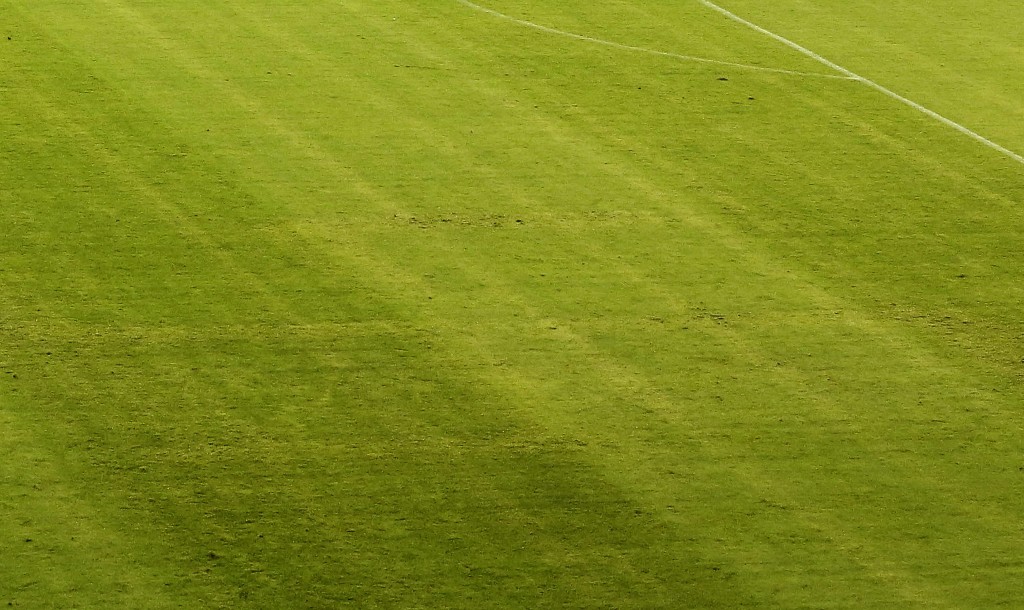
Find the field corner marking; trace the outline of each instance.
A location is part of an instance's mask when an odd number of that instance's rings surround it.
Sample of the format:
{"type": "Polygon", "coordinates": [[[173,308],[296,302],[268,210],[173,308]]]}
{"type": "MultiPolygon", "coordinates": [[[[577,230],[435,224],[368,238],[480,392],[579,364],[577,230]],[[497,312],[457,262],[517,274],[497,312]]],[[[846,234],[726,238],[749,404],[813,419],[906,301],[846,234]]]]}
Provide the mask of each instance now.
{"type": "Polygon", "coordinates": [[[614,42],[558,29],[508,15],[487,7],[476,4],[468,0],[456,0],[459,4],[480,12],[526,27],[554,35],[566,37],[577,40],[628,51],[670,58],[685,61],[730,67],[739,69],[797,76],[842,80],[857,80],[844,74],[829,74],[813,72],[805,72],[747,64],[674,53],[614,42]]]}

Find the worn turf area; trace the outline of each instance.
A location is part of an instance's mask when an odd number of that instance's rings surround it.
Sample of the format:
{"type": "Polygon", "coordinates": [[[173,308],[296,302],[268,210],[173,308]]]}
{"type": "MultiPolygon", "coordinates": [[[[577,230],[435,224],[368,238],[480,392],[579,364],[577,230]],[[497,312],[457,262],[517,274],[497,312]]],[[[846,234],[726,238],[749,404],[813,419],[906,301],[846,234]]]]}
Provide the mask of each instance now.
{"type": "MultiPolygon", "coordinates": [[[[665,2],[510,0],[361,0],[261,2],[234,0],[2,0],[0,12],[0,605],[25,608],[987,608],[1023,605],[1024,374],[1024,164],[868,87],[693,0],[665,2]]],[[[1019,6],[987,0],[823,2],[723,0],[720,5],[1018,153],[1024,152],[1019,6]]]]}

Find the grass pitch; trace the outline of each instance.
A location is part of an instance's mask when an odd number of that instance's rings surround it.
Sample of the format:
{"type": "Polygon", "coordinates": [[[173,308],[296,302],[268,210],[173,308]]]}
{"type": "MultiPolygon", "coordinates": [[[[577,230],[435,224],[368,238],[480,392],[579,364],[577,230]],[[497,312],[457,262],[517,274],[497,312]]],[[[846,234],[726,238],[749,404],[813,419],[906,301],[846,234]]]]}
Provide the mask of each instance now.
{"type": "MultiPolygon", "coordinates": [[[[1024,166],[857,81],[822,78],[830,69],[695,2],[488,0],[489,14],[454,0],[299,2],[89,0],[7,1],[0,4],[0,525],[0,602],[13,607],[494,608],[988,608],[1024,604],[1021,517],[1024,512],[1022,441],[1024,166]],[[689,61],[644,50],[737,64],[689,61]]],[[[1017,152],[1024,151],[1019,7],[999,2],[730,2],[722,6],[1017,152]]]]}

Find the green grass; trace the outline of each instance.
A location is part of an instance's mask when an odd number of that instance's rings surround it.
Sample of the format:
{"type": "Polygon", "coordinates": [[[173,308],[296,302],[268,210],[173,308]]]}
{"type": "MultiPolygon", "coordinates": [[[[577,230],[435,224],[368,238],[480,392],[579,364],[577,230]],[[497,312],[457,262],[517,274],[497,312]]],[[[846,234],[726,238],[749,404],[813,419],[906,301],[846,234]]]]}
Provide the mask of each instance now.
{"type": "MultiPolygon", "coordinates": [[[[0,578],[0,605],[25,608],[742,608],[991,608],[1022,603],[1024,305],[1024,166],[861,83],[688,62],[552,35],[445,0],[319,2],[6,0],[0,4],[0,578]]],[[[998,2],[732,2],[722,5],[1017,152],[1024,151],[1017,7],[998,2]]],[[[485,5],[512,17],[625,45],[794,71],[826,73],[829,69],[694,2],[491,0],[485,5]]]]}

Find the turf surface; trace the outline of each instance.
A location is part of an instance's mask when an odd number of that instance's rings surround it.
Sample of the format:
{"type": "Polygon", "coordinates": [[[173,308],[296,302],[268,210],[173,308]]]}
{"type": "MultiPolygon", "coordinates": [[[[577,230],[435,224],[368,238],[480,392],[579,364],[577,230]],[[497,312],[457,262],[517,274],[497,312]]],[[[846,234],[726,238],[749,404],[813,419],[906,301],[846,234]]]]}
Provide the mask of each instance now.
{"type": "MultiPolygon", "coordinates": [[[[14,607],[717,608],[989,608],[1022,604],[1024,299],[1024,166],[858,82],[680,60],[535,29],[452,0],[295,2],[92,0],[2,1],[0,20],[0,602],[14,607]]],[[[723,6],[1020,153],[1024,148],[1019,7],[994,1],[878,2],[730,0],[723,6]]],[[[759,67],[829,75],[830,69],[695,2],[489,0],[485,7],[519,20],[616,44],[759,67]]]]}

